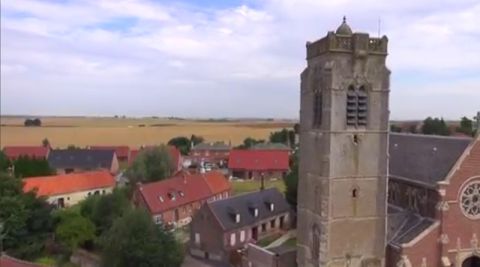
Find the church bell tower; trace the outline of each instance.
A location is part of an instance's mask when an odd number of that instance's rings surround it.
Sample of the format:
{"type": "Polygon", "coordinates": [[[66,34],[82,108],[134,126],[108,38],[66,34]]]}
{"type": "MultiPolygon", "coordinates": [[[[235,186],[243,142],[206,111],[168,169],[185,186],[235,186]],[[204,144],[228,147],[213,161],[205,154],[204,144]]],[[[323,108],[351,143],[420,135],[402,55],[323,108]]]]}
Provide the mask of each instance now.
{"type": "Polygon", "coordinates": [[[390,72],[386,66],[388,40],[386,36],[374,39],[365,33],[353,33],[344,18],[343,22],[335,32],[328,32],[324,38],[307,44],[307,66],[301,75],[300,144],[300,158],[298,202],[297,244],[298,248],[297,257],[298,266],[345,267],[378,267],[385,266],[386,228],[386,202],[388,163],[389,80],[390,72]]]}

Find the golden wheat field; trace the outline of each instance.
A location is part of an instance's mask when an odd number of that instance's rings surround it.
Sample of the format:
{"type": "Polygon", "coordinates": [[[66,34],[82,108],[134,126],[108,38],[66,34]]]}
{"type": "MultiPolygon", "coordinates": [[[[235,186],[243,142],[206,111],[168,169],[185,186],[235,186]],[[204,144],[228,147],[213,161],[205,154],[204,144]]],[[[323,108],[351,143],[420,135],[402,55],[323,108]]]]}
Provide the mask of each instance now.
{"type": "Polygon", "coordinates": [[[156,118],[143,118],[139,119],[133,118],[91,117],[41,117],[43,127],[23,127],[24,117],[1,117],[0,122],[0,146],[13,145],[38,145],[47,137],[53,147],[65,147],[71,144],[82,147],[92,145],[127,145],[134,147],[166,143],[173,137],[180,136],[185,136],[189,137],[193,134],[203,136],[208,142],[219,141],[230,142],[234,145],[241,144],[246,137],[252,137],[258,139],[268,139],[270,132],[285,128],[292,128],[294,121],[286,121],[249,120],[233,121],[187,120],[156,118]]]}

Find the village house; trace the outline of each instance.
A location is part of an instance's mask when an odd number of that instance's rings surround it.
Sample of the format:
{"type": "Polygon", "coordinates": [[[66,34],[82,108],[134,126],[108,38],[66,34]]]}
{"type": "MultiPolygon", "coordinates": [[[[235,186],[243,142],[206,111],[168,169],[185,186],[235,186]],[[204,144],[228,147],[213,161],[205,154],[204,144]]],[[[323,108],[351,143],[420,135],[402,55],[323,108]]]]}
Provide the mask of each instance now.
{"type": "MultiPolygon", "coordinates": [[[[168,146],[170,154],[171,160],[172,158],[172,163],[174,171],[178,171],[182,170],[183,158],[179,150],[174,146],[168,146]]],[[[151,149],[155,147],[156,146],[143,146],[139,149],[131,149],[130,151],[130,155],[128,163],[129,167],[133,163],[136,158],[141,151],[147,149],[151,149]]]]}
{"type": "Polygon", "coordinates": [[[49,155],[50,149],[48,146],[6,146],[2,149],[7,158],[11,161],[13,161],[17,159],[22,156],[31,158],[42,159],[47,159],[48,155],[49,155]]]}
{"type": "Polygon", "coordinates": [[[39,196],[47,197],[48,202],[55,205],[60,208],[72,206],[92,195],[106,194],[112,192],[115,186],[115,180],[111,173],[105,171],[96,171],[77,173],[64,174],[41,177],[23,178],[24,185],[23,190],[26,192],[35,191],[38,197],[39,196]]]}
{"type": "Polygon", "coordinates": [[[480,135],[473,139],[467,138],[431,136],[404,134],[390,134],[390,168],[388,194],[388,231],[387,266],[412,267],[410,266],[473,267],[480,266],[480,135]]]}
{"type": "Polygon", "coordinates": [[[192,164],[198,166],[208,164],[212,164],[217,166],[221,168],[226,166],[228,161],[231,148],[231,146],[222,142],[217,142],[213,143],[200,143],[196,145],[191,149],[190,153],[186,159],[190,160],[192,164]]]}
{"type": "Polygon", "coordinates": [[[100,146],[96,145],[98,146],[90,146],[89,149],[96,150],[114,150],[118,160],[120,164],[124,164],[124,165],[128,164],[130,155],[130,147],[128,146],[100,146]]]}
{"type": "Polygon", "coordinates": [[[194,212],[200,208],[203,203],[230,197],[231,191],[231,187],[225,176],[218,172],[212,172],[201,174],[194,174],[186,172],[179,172],[174,176],[161,181],[139,185],[135,191],[133,199],[135,205],[145,208],[151,215],[156,224],[163,224],[172,227],[179,227],[190,223],[194,212]]]}
{"type": "Polygon", "coordinates": [[[107,170],[111,173],[114,174],[118,173],[119,167],[119,163],[114,150],[104,150],[82,149],[64,149],[62,150],[58,149],[56,150],[51,150],[48,156],[49,165],[56,170],[57,174],[66,174],[74,172],[80,172],[96,170],[107,170]]]}
{"type": "Polygon", "coordinates": [[[229,157],[228,166],[231,176],[236,178],[247,179],[263,179],[261,178],[270,179],[274,178],[281,179],[289,170],[289,152],[285,150],[242,150],[238,149],[236,150],[232,150],[229,157]]]}
{"type": "Polygon", "coordinates": [[[229,261],[229,256],[231,251],[245,247],[248,243],[256,241],[276,233],[282,232],[290,227],[290,207],[281,193],[275,187],[270,189],[262,190],[212,202],[205,203],[195,215],[190,227],[190,253],[194,256],[217,261],[225,262],[229,261]]]}
{"type": "Polygon", "coordinates": [[[46,265],[42,265],[22,260],[9,256],[6,254],[2,252],[0,252],[1,253],[0,258],[0,267],[46,267],[46,265]]]}

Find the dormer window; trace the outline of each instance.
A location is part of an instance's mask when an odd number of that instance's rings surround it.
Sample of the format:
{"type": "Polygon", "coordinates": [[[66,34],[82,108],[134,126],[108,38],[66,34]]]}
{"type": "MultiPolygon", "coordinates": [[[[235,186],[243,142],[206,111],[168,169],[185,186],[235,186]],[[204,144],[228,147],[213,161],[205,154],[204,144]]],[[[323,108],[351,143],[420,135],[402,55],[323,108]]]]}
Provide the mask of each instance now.
{"type": "Polygon", "coordinates": [[[258,208],[254,208],[253,212],[254,216],[254,217],[258,217],[258,208]]]}
{"type": "Polygon", "coordinates": [[[274,203],[270,203],[269,206],[269,210],[273,212],[274,210],[274,203]]]}
{"type": "Polygon", "coordinates": [[[178,191],[179,195],[182,197],[184,197],[184,192],[182,191],[178,191]]]}
{"type": "Polygon", "coordinates": [[[159,198],[159,201],[163,203],[164,201],[163,197],[161,196],[157,197],[159,198]]]}
{"type": "Polygon", "coordinates": [[[174,193],[168,193],[168,197],[173,201],[177,200],[176,199],[176,197],[174,193]]]}
{"type": "Polygon", "coordinates": [[[236,213],[238,214],[235,214],[235,222],[238,223],[240,222],[240,214],[236,213]]]}

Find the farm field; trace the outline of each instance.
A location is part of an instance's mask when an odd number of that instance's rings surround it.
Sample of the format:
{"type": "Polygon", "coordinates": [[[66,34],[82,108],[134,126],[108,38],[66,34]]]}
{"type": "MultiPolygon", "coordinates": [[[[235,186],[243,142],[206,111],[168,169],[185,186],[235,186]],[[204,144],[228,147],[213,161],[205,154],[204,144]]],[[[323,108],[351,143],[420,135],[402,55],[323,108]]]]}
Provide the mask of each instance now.
{"type": "Polygon", "coordinates": [[[71,144],[82,147],[92,145],[128,145],[132,147],[138,147],[142,145],[151,145],[165,143],[173,137],[180,136],[185,136],[189,137],[193,134],[203,136],[207,142],[219,141],[230,142],[234,145],[241,144],[246,137],[252,137],[258,139],[268,139],[269,133],[280,129],[293,127],[294,121],[241,120],[237,121],[189,120],[158,118],[124,118],[102,117],[41,117],[43,127],[23,127],[25,117],[1,117],[0,122],[0,146],[11,145],[39,145],[44,138],[48,138],[53,147],[65,147],[71,144]]]}

